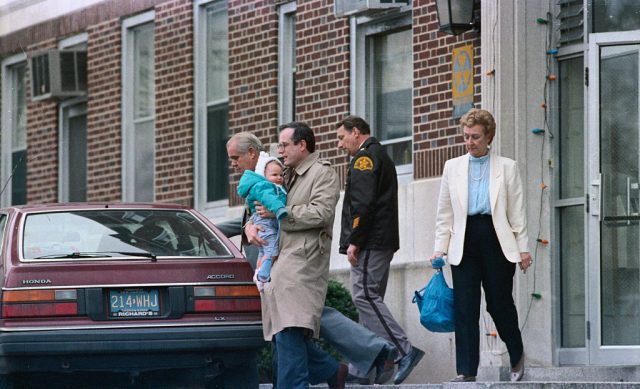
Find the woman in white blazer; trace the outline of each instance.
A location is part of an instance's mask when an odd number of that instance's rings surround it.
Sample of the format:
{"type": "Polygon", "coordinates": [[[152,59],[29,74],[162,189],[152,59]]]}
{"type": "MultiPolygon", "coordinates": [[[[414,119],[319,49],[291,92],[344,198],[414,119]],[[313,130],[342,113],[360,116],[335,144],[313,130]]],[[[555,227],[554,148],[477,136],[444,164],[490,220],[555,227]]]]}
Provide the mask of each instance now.
{"type": "Polygon", "coordinates": [[[460,123],[468,154],[447,161],[444,167],[438,204],[436,227],[435,251],[431,259],[444,256],[452,266],[455,314],[456,366],[458,375],[453,381],[475,381],[479,362],[479,325],[481,285],[485,292],[486,306],[495,323],[499,336],[505,343],[510,356],[511,370],[511,381],[520,381],[524,371],[524,350],[518,323],[517,311],[512,297],[513,281],[517,262],[524,273],[532,262],[528,247],[528,238],[522,185],[516,162],[490,152],[490,145],[495,135],[496,125],[493,116],[486,110],[472,109],[460,119],[460,123]]]}

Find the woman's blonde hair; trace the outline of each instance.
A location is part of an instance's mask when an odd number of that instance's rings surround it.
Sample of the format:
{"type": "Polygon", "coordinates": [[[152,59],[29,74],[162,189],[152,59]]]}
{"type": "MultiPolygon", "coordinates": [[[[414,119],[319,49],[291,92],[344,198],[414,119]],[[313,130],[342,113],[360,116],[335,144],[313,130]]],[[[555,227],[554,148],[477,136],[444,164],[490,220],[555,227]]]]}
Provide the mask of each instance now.
{"type": "Polygon", "coordinates": [[[485,135],[489,137],[489,144],[493,140],[496,130],[496,125],[495,120],[491,113],[485,110],[481,109],[477,109],[473,108],[465,114],[464,114],[460,120],[460,125],[461,129],[466,126],[467,127],[472,127],[476,125],[480,125],[483,126],[485,135]]]}

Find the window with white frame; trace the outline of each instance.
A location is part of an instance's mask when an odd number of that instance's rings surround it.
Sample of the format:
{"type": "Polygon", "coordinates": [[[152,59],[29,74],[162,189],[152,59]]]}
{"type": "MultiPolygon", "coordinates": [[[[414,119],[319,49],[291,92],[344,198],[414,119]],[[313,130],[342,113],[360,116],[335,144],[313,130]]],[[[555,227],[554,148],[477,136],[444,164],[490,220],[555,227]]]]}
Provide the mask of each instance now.
{"type": "Polygon", "coordinates": [[[195,52],[196,64],[196,81],[195,85],[196,105],[196,143],[197,147],[196,178],[196,203],[202,208],[227,205],[229,176],[226,143],[229,135],[228,114],[229,88],[228,9],[226,1],[197,1],[195,6],[196,34],[195,52]]]}
{"type": "Polygon", "coordinates": [[[288,123],[295,120],[295,85],[296,63],[296,2],[290,2],[281,5],[279,9],[279,123],[288,123]]]}
{"type": "Polygon", "coordinates": [[[25,76],[27,65],[25,55],[17,55],[3,61],[2,70],[3,87],[2,92],[2,167],[1,172],[2,182],[2,197],[0,201],[3,205],[13,205],[26,204],[27,200],[27,148],[26,103],[26,89],[25,76]]]}
{"type": "Polygon", "coordinates": [[[411,12],[375,20],[352,18],[351,29],[353,35],[351,56],[352,68],[352,88],[355,92],[351,98],[351,112],[363,116],[371,126],[373,134],[381,143],[396,165],[399,174],[411,174],[412,168],[413,105],[412,103],[413,63],[411,12]]]}
{"type": "MultiPolygon", "coordinates": [[[[87,200],[87,116],[86,97],[64,100],[59,106],[59,191],[58,196],[60,202],[82,202],[87,200]]],[[[87,50],[87,34],[83,33],[61,40],[58,44],[59,49],[87,50]]]]}
{"type": "Polygon", "coordinates": [[[122,130],[123,144],[123,169],[122,192],[124,201],[153,201],[155,193],[155,64],[154,49],[154,12],[152,11],[124,20],[122,26],[122,70],[123,126],[122,130]]]}

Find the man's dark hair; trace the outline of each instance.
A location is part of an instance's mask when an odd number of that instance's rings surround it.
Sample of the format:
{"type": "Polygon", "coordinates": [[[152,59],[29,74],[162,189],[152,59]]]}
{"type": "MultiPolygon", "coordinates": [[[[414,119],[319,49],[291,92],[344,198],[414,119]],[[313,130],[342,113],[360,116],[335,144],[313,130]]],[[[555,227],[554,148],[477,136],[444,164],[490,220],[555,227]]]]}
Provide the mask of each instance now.
{"type": "Polygon", "coordinates": [[[278,127],[279,132],[283,131],[284,129],[291,128],[293,129],[292,141],[296,144],[303,140],[306,142],[306,147],[309,152],[312,153],[315,151],[315,136],[313,132],[306,123],[300,122],[293,122],[285,124],[278,127]]]}
{"type": "Polygon", "coordinates": [[[358,128],[361,134],[366,135],[370,134],[370,126],[365,120],[358,116],[351,115],[346,117],[337,124],[336,129],[337,129],[343,126],[350,134],[353,130],[353,128],[358,128]]]}

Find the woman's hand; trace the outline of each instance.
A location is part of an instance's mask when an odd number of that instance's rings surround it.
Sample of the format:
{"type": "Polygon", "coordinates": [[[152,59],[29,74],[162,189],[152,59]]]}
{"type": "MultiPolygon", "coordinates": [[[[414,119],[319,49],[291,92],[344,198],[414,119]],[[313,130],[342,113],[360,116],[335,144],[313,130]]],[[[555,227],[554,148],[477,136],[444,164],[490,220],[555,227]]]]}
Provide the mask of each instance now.
{"type": "Polygon", "coordinates": [[[533,262],[533,258],[531,256],[529,252],[523,252],[521,253],[520,254],[521,260],[519,263],[519,265],[522,271],[526,274],[527,269],[531,266],[533,262]]]}
{"type": "Polygon", "coordinates": [[[430,262],[433,263],[433,260],[438,257],[442,258],[446,255],[442,252],[434,252],[434,253],[429,259],[430,262]]]}

